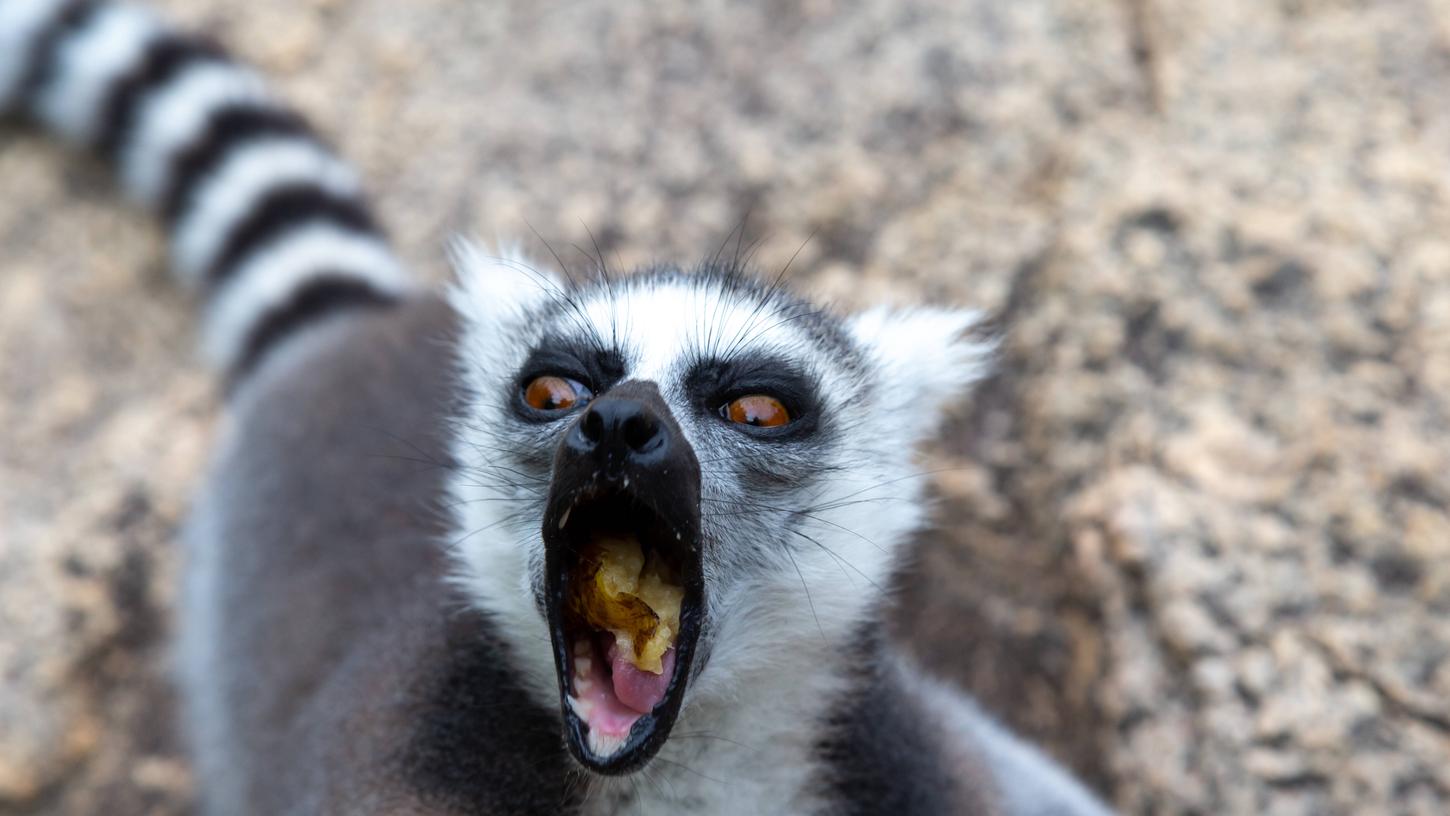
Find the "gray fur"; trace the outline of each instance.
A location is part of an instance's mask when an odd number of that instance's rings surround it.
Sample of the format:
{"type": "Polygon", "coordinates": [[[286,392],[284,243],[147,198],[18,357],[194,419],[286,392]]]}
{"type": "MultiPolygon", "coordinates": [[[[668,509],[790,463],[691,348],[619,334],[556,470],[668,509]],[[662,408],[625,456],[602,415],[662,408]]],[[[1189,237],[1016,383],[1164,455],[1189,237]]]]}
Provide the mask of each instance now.
{"type": "MultiPolygon", "coordinates": [[[[633,784],[598,786],[579,776],[564,754],[558,712],[536,702],[513,673],[506,641],[448,579],[450,566],[438,542],[449,522],[442,498],[446,475],[455,470],[445,446],[459,398],[449,366],[455,318],[438,301],[422,300],[391,311],[340,319],[308,331],[263,365],[235,398],[231,423],[187,535],[188,579],[182,610],[181,673],[210,813],[524,813],[633,812],[640,791],[673,784],[682,791],[674,802],[686,810],[705,803],[693,789],[724,784],[711,758],[760,748],[683,738],[685,770],[657,766],[633,784]],[[491,685],[460,696],[458,677],[474,671],[491,685]]],[[[1102,813],[1086,794],[1061,800],[1077,809],[1034,810],[1013,792],[1075,785],[1052,764],[976,716],[966,734],[944,726],[946,689],[924,684],[894,661],[873,662],[869,651],[854,651],[841,664],[842,683],[821,704],[840,716],[788,723],[815,750],[795,757],[823,812],[872,812],[862,790],[932,807],[914,812],[1061,814],[1090,816],[1102,813]],[[912,746],[914,752],[881,753],[894,746],[912,746]]]]}

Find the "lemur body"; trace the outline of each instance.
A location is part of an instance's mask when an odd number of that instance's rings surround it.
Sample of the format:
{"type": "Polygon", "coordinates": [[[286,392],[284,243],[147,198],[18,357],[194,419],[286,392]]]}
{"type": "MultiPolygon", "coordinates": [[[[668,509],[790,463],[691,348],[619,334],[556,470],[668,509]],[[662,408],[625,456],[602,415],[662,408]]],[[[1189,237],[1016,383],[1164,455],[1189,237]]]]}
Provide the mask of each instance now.
{"type": "Polygon", "coordinates": [[[97,0],[0,0],[0,109],[18,112],[115,161],[125,191],[167,222],[174,270],[206,300],[205,349],[230,382],[230,421],[187,530],[179,670],[205,811],[218,814],[405,813],[959,813],[1093,816],[1107,811],[1064,772],[990,721],[966,696],[926,676],[883,637],[881,607],[904,538],[922,523],[921,477],[910,451],[934,432],[940,411],[982,373],[987,347],[971,335],[972,313],[937,309],[836,317],[719,262],[569,285],[513,256],[493,257],[460,245],[458,283],[445,299],[414,290],[371,219],[354,175],[250,73],[204,42],[176,35],[145,11],[97,0]],[[587,556],[603,537],[629,539],[659,561],[684,596],[666,667],[648,674],[573,610],[587,556]]]}

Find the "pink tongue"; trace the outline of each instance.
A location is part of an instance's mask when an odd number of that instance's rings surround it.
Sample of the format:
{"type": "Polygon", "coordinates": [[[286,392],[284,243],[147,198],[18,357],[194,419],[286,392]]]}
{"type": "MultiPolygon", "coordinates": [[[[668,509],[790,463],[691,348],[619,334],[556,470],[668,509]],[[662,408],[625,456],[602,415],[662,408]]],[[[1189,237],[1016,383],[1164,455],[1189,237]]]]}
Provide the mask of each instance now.
{"type": "Polygon", "coordinates": [[[636,668],[616,645],[611,645],[608,652],[612,667],[612,677],[615,694],[619,701],[641,714],[648,714],[663,698],[674,670],[675,654],[673,648],[666,651],[662,659],[662,672],[658,675],[636,668]]]}

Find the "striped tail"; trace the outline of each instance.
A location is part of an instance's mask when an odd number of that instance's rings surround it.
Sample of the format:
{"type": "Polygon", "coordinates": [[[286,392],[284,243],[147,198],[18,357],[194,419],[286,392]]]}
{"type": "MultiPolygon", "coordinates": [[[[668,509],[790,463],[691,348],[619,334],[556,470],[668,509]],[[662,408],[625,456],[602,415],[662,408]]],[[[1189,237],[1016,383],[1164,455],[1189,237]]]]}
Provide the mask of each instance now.
{"type": "Polygon", "coordinates": [[[29,116],[74,145],[94,151],[112,162],[127,195],[155,212],[168,228],[171,268],[181,283],[199,292],[206,303],[202,346],[209,361],[234,377],[246,371],[267,349],[309,321],[350,307],[388,305],[406,294],[409,282],[366,205],[357,176],[317,138],[302,119],[274,97],[256,73],[231,61],[215,43],[174,32],[147,10],[104,0],[0,0],[0,111],[29,116]]]}

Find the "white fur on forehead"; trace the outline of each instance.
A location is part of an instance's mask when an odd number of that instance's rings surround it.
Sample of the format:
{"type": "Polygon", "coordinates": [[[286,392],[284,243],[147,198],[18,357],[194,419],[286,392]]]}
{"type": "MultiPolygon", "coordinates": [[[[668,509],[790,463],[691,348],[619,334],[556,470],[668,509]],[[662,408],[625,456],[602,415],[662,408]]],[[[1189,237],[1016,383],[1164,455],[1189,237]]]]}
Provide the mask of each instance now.
{"type": "Polygon", "coordinates": [[[724,358],[769,354],[807,358],[817,351],[803,333],[802,318],[811,307],[801,302],[747,286],[736,285],[709,274],[644,274],[624,279],[579,299],[577,315],[607,343],[618,345],[629,361],[631,378],[672,381],[681,362],[701,357],[724,358]]]}
{"type": "Polygon", "coordinates": [[[851,331],[860,346],[878,366],[881,391],[878,404],[887,410],[896,412],[895,419],[910,429],[919,442],[937,429],[944,411],[961,399],[970,386],[988,373],[996,342],[971,336],[972,330],[982,322],[982,314],[976,310],[927,307],[904,309],[877,307],[855,316],[850,322],[851,331]]]}

